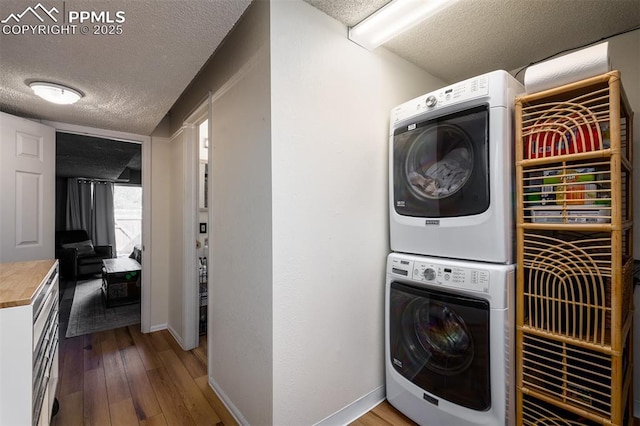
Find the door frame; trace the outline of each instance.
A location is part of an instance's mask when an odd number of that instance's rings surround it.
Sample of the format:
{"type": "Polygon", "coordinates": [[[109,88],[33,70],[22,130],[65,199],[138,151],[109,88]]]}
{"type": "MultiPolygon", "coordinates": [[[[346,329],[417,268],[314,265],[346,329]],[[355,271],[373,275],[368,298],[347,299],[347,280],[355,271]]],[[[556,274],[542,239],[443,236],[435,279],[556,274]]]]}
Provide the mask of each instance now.
{"type": "Polygon", "coordinates": [[[42,123],[53,127],[56,131],[109,139],[140,144],[142,145],[142,242],[143,249],[142,254],[141,313],[141,332],[146,333],[151,332],[151,284],[152,258],[151,253],[152,249],[151,238],[151,137],[137,134],[95,128],[58,122],[48,121],[43,120],[42,123]]]}
{"type": "MultiPolygon", "coordinates": [[[[184,220],[185,262],[183,274],[184,279],[182,316],[184,329],[182,338],[183,349],[188,350],[199,346],[199,297],[198,264],[197,250],[193,242],[198,239],[199,231],[198,225],[199,221],[199,173],[200,157],[198,131],[198,127],[205,118],[209,120],[208,130],[209,140],[211,140],[212,100],[211,93],[208,93],[185,118],[183,122],[185,149],[184,163],[185,167],[185,201],[184,220]]],[[[209,195],[208,218],[208,229],[211,230],[211,198],[209,195]]],[[[208,152],[208,162],[211,163],[211,141],[208,152]]],[[[209,297],[208,301],[211,305],[211,294],[208,290],[209,297]]],[[[209,230],[209,241],[211,241],[211,234],[209,230]]],[[[211,182],[208,187],[211,192],[211,182]]],[[[208,264],[211,265],[210,258],[208,264]]]]}

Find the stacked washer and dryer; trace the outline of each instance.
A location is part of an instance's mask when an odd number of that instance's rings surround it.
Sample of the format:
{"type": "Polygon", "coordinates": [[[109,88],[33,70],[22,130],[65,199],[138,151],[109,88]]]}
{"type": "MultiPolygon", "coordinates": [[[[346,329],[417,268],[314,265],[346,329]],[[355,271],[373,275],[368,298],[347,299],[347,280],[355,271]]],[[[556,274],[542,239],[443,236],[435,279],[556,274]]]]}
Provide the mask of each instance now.
{"type": "Polygon", "coordinates": [[[513,108],[515,96],[523,92],[523,87],[505,71],[495,71],[444,88],[402,104],[392,110],[390,129],[390,238],[392,253],[388,256],[385,307],[385,363],[387,400],[416,423],[429,426],[508,425],[514,420],[513,335],[515,270],[513,248],[514,232],[513,227],[513,108]]]}

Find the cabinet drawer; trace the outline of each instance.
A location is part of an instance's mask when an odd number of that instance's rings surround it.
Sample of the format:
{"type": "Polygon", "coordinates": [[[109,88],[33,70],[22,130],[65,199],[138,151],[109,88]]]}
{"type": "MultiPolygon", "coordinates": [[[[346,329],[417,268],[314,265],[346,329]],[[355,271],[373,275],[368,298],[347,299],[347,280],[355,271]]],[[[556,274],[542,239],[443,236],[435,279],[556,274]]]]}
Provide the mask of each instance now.
{"type": "Polygon", "coordinates": [[[49,425],[52,405],[59,374],[58,363],[58,332],[59,300],[58,261],[48,260],[8,263],[1,272],[3,283],[8,284],[21,296],[13,298],[13,302],[0,308],[0,347],[4,348],[0,361],[0,425],[19,425],[24,426],[49,425]]]}
{"type": "MultiPolygon", "coordinates": [[[[40,366],[40,370],[34,370],[33,404],[34,423],[39,417],[43,406],[47,406],[45,399],[46,392],[49,387],[49,382],[52,378],[52,371],[54,362],[57,362],[58,338],[54,337],[41,355],[40,366]]],[[[55,334],[58,330],[57,326],[55,328],[55,334]]]]}
{"type": "Polygon", "coordinates": [[[54,306],[57,307],[59,298],[58,294],[57,273],[54,273],[52,277],[54,281],[42,290],[42,303],[38,313],[34,318],[33,341],[33,349],[35,351],[42,338],[47,325],[51,323],[51,316],[54,310],[54,306]]]}
{"type": "Polygon", "coordinates": [[[45,285],[36,300],[40,302],[38,307],[34,309],[33,338],[33,350],[32,403],[32,425],[48,424],[50,407],[48,394],[55,385],[57,373],[57,362],[59,323],[59,290],[57,269],[54,269],[52,274],[48,277],[45,285]]]}

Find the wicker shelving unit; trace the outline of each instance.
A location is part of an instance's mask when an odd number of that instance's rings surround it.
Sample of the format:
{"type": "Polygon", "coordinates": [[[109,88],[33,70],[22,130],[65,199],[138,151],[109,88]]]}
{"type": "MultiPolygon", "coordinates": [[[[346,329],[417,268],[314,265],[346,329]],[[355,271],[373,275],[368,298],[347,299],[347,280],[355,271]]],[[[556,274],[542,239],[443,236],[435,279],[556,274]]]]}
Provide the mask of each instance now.
{"type": "Polygon", "coordinates": [[[619,71],[612,72],[553,89],[520,97],[516,101],[517,255],[516,351],[517,355],[517,425],[627,425],[632,418],[633,322],[632,243],[632,112],[621,85],[619,71]]]}

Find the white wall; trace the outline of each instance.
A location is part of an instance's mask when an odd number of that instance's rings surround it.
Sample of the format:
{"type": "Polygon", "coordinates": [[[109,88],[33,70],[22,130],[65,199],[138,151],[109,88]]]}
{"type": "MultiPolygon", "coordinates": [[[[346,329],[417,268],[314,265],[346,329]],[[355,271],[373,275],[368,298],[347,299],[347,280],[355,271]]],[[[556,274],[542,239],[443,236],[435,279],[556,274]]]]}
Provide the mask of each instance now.
{"type": "Polygon", "coordinates": [[[271,188],[269,52],[269,5],[265,0],[252,3],[234,30],[171,110],[171,127],[174,132],[210,91],[213,101],[210,176],[210,217],[208,357],[209,382],[241,423],[263,425],[272,423],[272,353],[271,188]]]}
{"type": "MultiPolygon", "coordinates": [[[[344,408],[366,395],[382,395],[384,381],[383,358],[383,294],[385,258],[388,252],[387,159],[388,112],[393,106],[445,84],[386,51],[369,52],[347,41],[347,28],[300,0],[288,1],[254,2],[233,33],[171,110],[173,132],[209,90],[213,95],[212,214],[210,250],[209,381],[240,420],[250,424],[312,424],[324,420],[328,424],[348,422],[344,408]]],[[[628,35],[633,41],[611,46],[614,65],[619,62],[630,100],[639,112],[638,96],[627,76],[638,75],[637,35],[628,35]]]]}
{"type": "MultiPolygon", "coordinates": [[[[637,194],[640,187],[640,29],[636,31],[609,39],[609,52],[613,69],[618,69],[621,73],[622,83],[631,107],[635,112],[633,134],[635,152],[634,155],[634,183],[635,193],[637,194]]],[[[640,195],[634,198],[634,221],[636,225],[634,228],[634,254],[636,259],[640,259],[640,195]]],[[[640,398],[640,394],[636,393],[636,397],[640,398]]]]}
{"type": "MultiPolygon", "coordinates": [[[[346,27],[302,1],[272,1],[271,6],[271,66],[273,223],[273,425],[301,425],[319,422],[369,393],[384,397],[383,330],[384,317],[383,302],[385,260],[389,252],[387,202],[388,121],[390,108],[445,84],[384,50],[371,53],[348,41],[346,27]]],[[[350,420],[341,418],[339,413],[326,422],[341,423],[350,420]]]]}
{"type": "Polygon", "coordinates": [[[270,123],[269,116],[269,68],[268,45],[258,53],[252,66],[244,69],[244,74],[213,103],[212,139],[213,143],[212,182],[212,203],[213,215],[211,247],[211,303],[210,339],[214,356],[210,357],[210,370],[216,383],[226,394],[249,424],[261,425],[271,424],[272,398],[271,386],[272,340],[271,203],[270,123]]]}
{"type": "Polygon", "coordinates": [[[165,328],[168,322],[168,315],[169,303],[168,294],[171,239],[168,232],[170,221],[170,213],[171,199],[167,195],[171,182],[169,170],[171,156],[169,138],[152,137],[151,160],[151,177],[152,183],[151,206],[151,253],[152,259],[151,282],[151,311],[150,326],[152,331],[165,328]]]}

